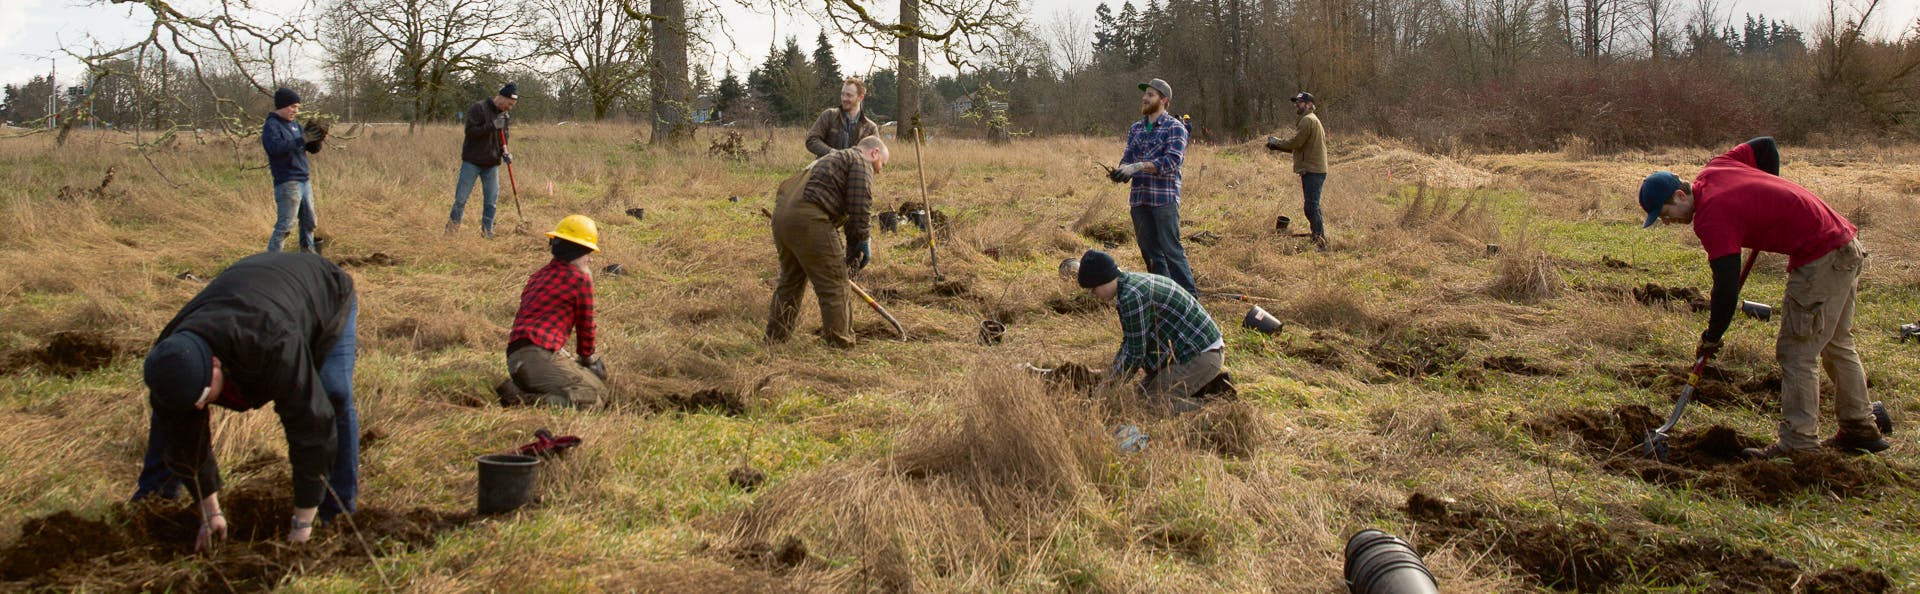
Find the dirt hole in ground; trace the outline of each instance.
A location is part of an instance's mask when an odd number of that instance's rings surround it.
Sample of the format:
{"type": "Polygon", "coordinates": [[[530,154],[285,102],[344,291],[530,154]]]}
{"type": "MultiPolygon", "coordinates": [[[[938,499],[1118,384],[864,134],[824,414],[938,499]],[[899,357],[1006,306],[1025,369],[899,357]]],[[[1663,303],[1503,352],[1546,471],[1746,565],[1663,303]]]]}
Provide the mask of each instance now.
{"type": "Polygon", "coordinates": [[[1485,504],[1456,502],[1417,492],[1409,496],[1404,512],[1420,524],[1416,545],[1424,551],[1445,544],[1472,551],[1489,551],[1498,555],[1547,588],[1564,591],[1597,592],[1624,586],[1644,585],[1668,588],[1702,588],[1710,592],[1789,592],[1806,577],[1816,578],[1841,573],[1878,576],[1877,572],[1851,568],[1810,576],[1792,561],[1757,549],[1741,547],[1719,539],[1671,534],[1616,521],[1603,524],[1583,519],[1566,524],[1558,519],[1485,504]]]}
{"type": "Polygon", "coordinates": [[[42,347],[15,352],[10,358],[9,367],[19,369],[36,366],[64,376],[71,377],[109,365],[125,350],[109,338],[97,332],[83,331],[62,331],[55,333],[42,347]]]}
{"type": "Polygon", "coordinates": [[[728,474],[728,480],[731,485],[746,491],[753,491],[766,482],[767,477],[764,472],[747,465],[741,465],[730,470],[728,474]]]}
{"type": "Polygon", "coordinates": [[[1069,294],[1057,295],[1048,298],[1045,304],[1047,308],[1058,314],[1069,315],[1100,311],[1106,305],[1086,291],[1077,291],[1069,294]]]}
{"type": "Polygon", "coordinates": [[[343,267],[395,266],[401,265],[403,260],[382,252],[374,252],[364,256],[347,256],[334,259],[335,263],[343,267]]]}
{"type": "Polygon", "coordinates": [[[679,411],[690,413],[711,412],[728,416],[740,416],[746,414],[747,406],[745,397],[737,391],[714,388],[708,388],[688,393],[679,393],[669,394],[648,404],[657,412],[679,411]]]}
{"type": "Polygon", "coordinates": [[[224,592],[267,591],[292,575],[317,575],[353,570],[378,557],[431,547],[439,534],[472,522],[472,514],[443,512],[420,508],[405,512],[364,505],[347,519],[316,529],[313,540],[300,546],[285,543],[287,516],[292,507],[284,472],[229,486],[222,491],[222,507],[229,521],[229,537],[206,554],[204,562],[181,563],[195,554],[192,549],[199,521],[195,508],[180,501],[151,501],[115,505],[103,519],[86,519],[66,511],[26,520],[18,539],[0,549],[0,577],[10,586],[37,589],[124,592],[155,591],[224,592]]]}
{"type": "Polygon", "coordinates": [[[1517,355],[1504,355],[1485,358],[1480,366],[1489,370],[1501,371],[1518,375],[1533,376],[1560,375],[1560,371],[1548,365],[1536,363],[1523,356],[1517,355]]]}
{"type": "Polygon", "coordinates": [[[1060,362],[1040,368],[1039,375],[1049,389],[1083,393],[1089,393],[1097,386],[1098,378],[1090,367],[1071,362],[1060,362]]]}
{"type": "Polygon", "coordinates": [[[1450,365],[1462,359],[1466,353],[1466,344],[1475,338],[1476,329],[1415,328],[1384,337],[1369,347],[1368,351],[1380,369],[1401,378],[1412,379],[1441,373],[1450,365]]]}
{"type": "Polygon", "coordinates": [[[1080,234],[1088,238],[1107,244],[1119,245],[1133,241],[1133,230],[1128,226],[1111,221],[1101,221],[1089,225],[1079,230],[1080,234]]]}
{"type": "Polygon", "coordinates": [[[1675,286],[1665,287],[1651,282],[1640,287],[1632,288],[1631,293],[1635,300],[1644,305],[1652,306],[1656,305],[1665,306],[1675,303],[1687,304],[1691,311],[1698,312],[1710,309],[1711,304],[1702,292],[1696,288],[1675,286]]]}
{"type": "Polygon", "coordinates": [[[796,536],[787,536],[777,545],[762,541],[743,542],[726,548],[720,552],[721,556],[739,568],[765,571],[778,576],[794,570],[825,565],[814,561],[804,540],[796,536]]]}
{"type": "Polygon", "coordinates": [[[1911,483],[1910,472],[1873,458],[1848,456],[1824,450],[1795,454],[1788,460],[1744,460],[1739,453],[1743,448],[1764,446],[1768,441],[1744,435],[1731,428],[1719,425],[1676,429],[1669,441],[1669,460],[1665,464],[1646,455],[1642,446],[1647,434],[1665,421],[1647,405],[1622,405],[1610,410],[1590,408],[1553,412],[1527,424],[1533,435],[1548,438],[1568,434],[1578,437],[1579,448],[1607,470],[1665,486],[1686,487],[1767,504],[1778,504],[1802,493],[1816,493],[1839,497],[1859,497],[1911,483]]]}
{"type": "MultiPolygon", "coordinates": [[[[1762,373],[1749,375],[1710,365],[1703,370],[1693,398],[1694,401],[1716,407],[1731,406],[1757,410],[1778,411],[1782,378],[1777,368],[1762,373]]],[[[1677,399],[1684,387],[1691,368],[1681,365],[1658,365],[1642,363],[1628,366],[1615,374],[1619,378],[1641,388],[1677,399]]],[[[1831,396],[1831,385],[1822,385],[1823,396],[1831,396]]]]}

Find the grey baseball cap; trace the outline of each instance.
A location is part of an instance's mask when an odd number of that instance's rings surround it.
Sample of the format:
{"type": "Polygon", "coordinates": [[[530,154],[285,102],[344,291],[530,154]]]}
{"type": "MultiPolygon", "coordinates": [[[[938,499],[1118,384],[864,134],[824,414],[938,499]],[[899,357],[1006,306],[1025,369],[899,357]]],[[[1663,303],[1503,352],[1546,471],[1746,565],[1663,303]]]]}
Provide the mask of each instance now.
{"type": "Polygon", "coordinates": [[[1164,98],[1171,98],[1173,93],[1169,84],[1165,81],[1159,78],[1155,78],[1139,84],[1138,88],[1143,91],[1151,89],[1157,92],[1164,98]]]}

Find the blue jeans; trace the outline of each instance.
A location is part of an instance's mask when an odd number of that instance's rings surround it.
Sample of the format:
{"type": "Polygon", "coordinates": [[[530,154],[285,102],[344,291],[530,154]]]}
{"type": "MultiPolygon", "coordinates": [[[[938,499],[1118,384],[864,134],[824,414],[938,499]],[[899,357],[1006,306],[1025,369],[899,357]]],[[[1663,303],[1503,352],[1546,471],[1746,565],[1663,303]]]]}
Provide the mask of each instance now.
{"type": "Polygon", "coordinates": [[[1322,190],[1327,177],[1327,173],[1300,173],[1304,200],[1303,210],[1310,223],[1312,236],[1317,239],[1323,239],[1325,235],[1324,221],[1320,205],[1322,190]]]}
{"type": "Polygon", "coordinates": [[[456,223],[461,222],[467,201],[477,177],[481,181],[484,203],[484,207],[481,225],[483,230],[489,231],[493,228],[499,191],[498,182],[498,166],[485,168],[463,161],[459,170],[454,202],[450,214],[450,221],[456,223]]]}
{"type": "MultiPolygon", "coordinates": [[[[326,356],[319,371],[322,387],[334,408],[336,428],[336,457],[328,476],[329,492],[323,499],[319,512],[320,519],[330,519],[341,513],[352,513],[356,507],[358,480],[359,425],[352,395],[354,369],[357,357],[357,297],[343,333],[326,356]]],[[[155,495],[169,499],[178,496],[182,484],[162,462],[162,456],[170,444],[161,432],[151,430],[133,501],[155,495]]],[[[150,413],[150,428],[158,419],[157,413],[150,413]]]]}
{"type": "Polygon", "coordinates": [[[1191,270],[1181,242],[1179,207],[1177,203],[1158,207],[1132,206],[1130,212],[1138,245],[1149,272],[1167,277],[1196,297],[1199,293],[1193,280],[1191,270]]]}
{"type": "Polygon", "coordinates": [[[286,237],[291,231],[297,214],[300,232],[298,237],[300,248],[304,251],[310,251],[313,246],[313,233],[317,223],[310,180],[280,182],[274,186],[274,195],[277,207],[277,219],[267,246],[267,252],[279,252],[286,237]]]}

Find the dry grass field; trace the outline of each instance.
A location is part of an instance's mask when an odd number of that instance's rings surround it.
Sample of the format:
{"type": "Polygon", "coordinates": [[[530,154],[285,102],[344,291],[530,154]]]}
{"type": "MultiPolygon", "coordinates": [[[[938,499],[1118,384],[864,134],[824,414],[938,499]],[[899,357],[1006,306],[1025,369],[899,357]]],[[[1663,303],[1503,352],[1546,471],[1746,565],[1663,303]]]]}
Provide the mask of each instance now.
{"type": "MultiPolygon", "coordinates": [[[[1336,136],[1325,204],[1333,242],[1327,254],[1271,230],[1276,214],[1304,223],[1289,163],[1255,146],[1197,145],[1188,155],[1183,213],[1190,257],[1202,288],[1248,295],[1287,324],[1275,337],[1239,327],[1249,302],[1204,298],[1225,332],[1239,397],[1178,418],[1157,418],[1123,396],[1051,389],[1020,364],[1104,363],[1120,337],[1115,314],[1057,276],[1056,264],[1094,245],[1098,229],[1127,225],[1124,188],[1106,182],[1095,163],[1118,156],[1119,138],[1036,138],[1004,148],[938,137],[925,147],[927,192],[949,223],[936,280],[919,230],[874,236],[874,264],[859,279],[909,330],[902,342],[864,307],[855,313],[860,346],[840,352],[803,333],[819,324],[810,296],[795,341],[771,346],[760,340],[776,265],[766,217],[773,185],[807,161],[796,130],[749,132],[772,147],[737,162],[708,156],[707,140],[677,152],[647,146],[625,127],[518,125],[514,149],[525,227],[503,180],[498,239],[479,238],[477,190],[461,235],[441,236],[458,160],[455,128],[342,130],[313,161],[315,194],[332,256],[357,277],[361,299],[356,397],[364,427],[361,512],[303,546],[283,545],[286,467],[279,424],[270,412],[214,415],[235,537],[207,556],[193,556],[180,502],[127,506],[146,433],[140,361],[159,328],[224,265],[262,248],[275,210],[257,142],[185,138],[147,162],[113,133],[80,133],[58,148],[49,134],[0,142],[0,589],[112,591],[1051,592],[1339,592],[1345,536],[1376,526],[1414,541],[1447,592],[1578,591],[1852,592],[1920,590],[1919,428],[1902,427],[1883,457],[1804,456],[1791,462],[1733,462],[1726,449],[1769,440],[1778,413],[1771,323],[1738,318],[1698,405],[1681,421],[1672,465],[1640,458],[1639,437],[1666,415],[1705,317],[1680,298],[1642,300],[1650,287],[1707,289],[1708,270],[1691,233],[1680,227],[1637,228],[1636,182],[1655,167],[1690,176],[1713,152],[1693,149],[1621,154],[1422,155],[1390,140],[1336,136]],[[595,217],[603,236],[596,280],[601,348],[613,372],[614,406],[594,412],[499,407],[493,395],[521,283],[547,259],[541,233],[570,212],[595,217]],[[537,504],[503,517],[474,518],[475,457],[525,444],[539,427],[583,437],[586,445],[544,467],[537,504]],[[1152,438],[1144,452],[1117,452],[1110,427],[1135,423],[1152,438]],[[1004,343],[984,346],[975,336],[983,318],[1007,324],[1004,343]],[[764,472],[765,484],[742,486],[728,476],[740,466],[764,472]]],[[[1895,328],[1920,316],[1920,147],[1784,148],[1784,170],[1858,223],[1871,253],[1855,327],[1875,393],[1902,420],[1918,414],[1920,346],[1898,342],[1895,328]]],[[[879,182],[879,209],[919,199],[911,147],[900,144],[879,182]]],[[[1746,298],[1778,304],[1785,282],[1784,257],[1768,257],[1754,272],[1746,298]]],[[[1125,269],[1141,269],[1134,245],[1114,248],[1125,269]]]]}

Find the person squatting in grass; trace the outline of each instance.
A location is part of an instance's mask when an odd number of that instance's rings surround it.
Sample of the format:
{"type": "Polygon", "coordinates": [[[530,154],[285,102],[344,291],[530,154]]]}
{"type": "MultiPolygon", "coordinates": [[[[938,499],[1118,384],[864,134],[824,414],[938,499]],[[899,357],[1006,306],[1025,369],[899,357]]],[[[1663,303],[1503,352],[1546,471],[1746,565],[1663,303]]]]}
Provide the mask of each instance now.
{"type": "Polygon", "coordinates": [[[845,79],[841,88],[838,107],[823,110],[812,127],[805,141],[806,149],[817,158],[824,156],[836,150],[851,148],[862,139],[878,135],[878,127],[864,112],[863,105],[866,94],[866,83],[858,78],[850,77],[845,79]]]}
{"type": "Polygon", "coordinates": [[[1696,357],[1708,357],[1721,350],[1723,335],[1740,303],[1741,277],[1740,251],[1745,248],[1788,255],[1789,276],[1775,353],[1783,375],[1781,389],[1783,420],[1778,426],[1778,441],[1764,448],[1748,448],[1744,454],[1754,458],[1771,458],[1816,448],[1819,392],[1818,359],[1836,388],[1837,435],[1819,444],[1844,451],[1878,452],[1889,448],[1872,419],[1864,369],[1854,346],[1851,328],[1857,297],[1857,281],[1868,254],[1857,239],[1855,226],[1806,188],[1779,176],[1779,157],[1774,139],[1760,136],[1711,160],[1689,184],[1668,171],[1655,172],[1642,181],[1638,201],[1647,215],[1643,228],[1660,221],[1691,225],[1707,254],[1713,278],[1710,319],[1696,350],[1696,357]]]}
{"type": "Polygon", "coordinates": [[[266,252],[279,252],[297,217],[299,225],[298,243],[302,252],[316,252],[314,235],[317,223],[307,154],[320,152],[325,139],[325,129],[317,130],[311,139],[295,119],[301,109],[301,98],[294,90],[282,87],[274,93],[275,109],[266,116],[261,133],[261,142],[267,157],[272,178],[277,217],[266,248],[266,252]]]}
{"type": "Polygon", "coordinates": [[[1269,135],[1266,145],[1270,150],[1289,152],[1293,154],[1293,171],[1300,176],[1303,193],[1303,211],[1310,224],[1312,241],[1318,250],[1325,251],[1327,243],[1321,204],[1321,197],[1328,170],[1324,129],[1317,115],[1313,94],[1302,92],[1292,97],[1299,117],[1294,136],[1286,140],[1269,135]]]}
{"type": "Polygon", "coordinates": [[[785,342],[793,332],[806,287],[811,281],[821,310],[822,336],[832,347],[853,347],[855,339],[851,323],[850,276],[870,263],[869,216],[873,179],[891,158],[888,147],[877,135],[862,139],[855,147],[832,152],[819,158],[778,186],[771,232],[778,252],[779,278],[772,297],[765,337],[770,342],[785,342]],[[835,232],[838,227],[846,237],[844,246],[835,232]]]}
{"type": "Polygon", "coordinates": [[[1218,326],[1193,295],[1162,275],[1122,272],[1109,254],[1091,249],[1080,258],[1076,282],[1100,300],[1115,302],[1124,336],[1110,368],[1104,372],[1103,383],[1129,382],[1136,371],[1145,371],[1145,377],[1135,389],[1156,407],[1178,414],[1200,408],[1193,396],[1222,373],[1225,343],[1218,326]]]}
{"type": "Polygon", "coordinates": [[[483,197],[481,233],[484,238],[492,238],[499,192],[498,169],[502,163],[512,163],[512,157],[504,148],[511,118],[508,112],[518,103],[517,83],[509,82],[504,85],[495,96],[477,101],[468,108],[464,116],[464,137],[461,154],[462,162],[458,171],[454,201],[445,230],[446,235],[454,235],[460,227],[465,207],[476,179],[481,182],[483,197]]]}
{"type": "Polygon", "coordinates": [[[1181,120],[1167,113],[1173,93],[1169,84],[1158,78],[1137,85],[1143,91],[1141,112],[1143,117],[1131,126],[1120,164],[1108,177],[1115,183],[1132,182],[1129,198],[1130,213],[1141,255],[1151,273],[1167,277],[1191,294],[1199,294],[1181,241],[1179,212],[1182,184],[1182,167],[1190,133],[1181,120]]]}
{"type": "Polygon", "coordinates": [[[508,374],[519,392],[502,395],[502,405],[536,404],[590,408],[604,404],[607,393],[605,364],[597,354],[593,280],[590,266],[591,254],[599,251],[597,227],[589,217],[577,214],[566,217],[547,235],[553,259],[531,275],[523,290],[506,349],[508,374]],[[568,333],[575,333],[577,356],[568,354],[564,348],[568,333]]]}
{"type": "Polygon", "coordinates": [[[244,412],[272,404],[287,437],[294,505],[288,539],[296,543],[308,541],[316,518],[323,522],[356,509],[359,431],[352,386],[356,355],[357,300],[352,277],[318,254],[266,253],[242,259],[212,280],[166,325],[145,360],[144,373],[151,409],[147,449],[133,499],[176,496],[182,484],[199,503],[202,522],[196,541],[196,551],[225,536],[228,528],[217,497],[222,484],[211,445],[210,406],[244,412]]]}

